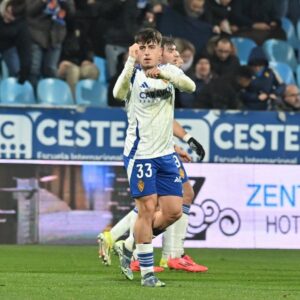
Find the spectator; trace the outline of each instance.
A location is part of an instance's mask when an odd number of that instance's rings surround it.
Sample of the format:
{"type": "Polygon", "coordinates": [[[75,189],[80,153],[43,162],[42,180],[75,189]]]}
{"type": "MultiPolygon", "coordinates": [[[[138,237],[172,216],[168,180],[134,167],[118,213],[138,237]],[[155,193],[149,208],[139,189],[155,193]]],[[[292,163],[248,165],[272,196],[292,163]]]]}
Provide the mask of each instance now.
{"type": "MultiPolygon", "coordinates": [[[[76,21],[81,24],[80,25],[81,29],[87,34],[91,41],[93,41],[93,49],[95,49],[95,45],[100,41],[101,43],[102,39],[102,36],[97,35],[97,33],[95,29],[97,21],[98,18],[100,13],[101,7],[101,1],[97,0],[74,0],[75,5],[76,9],[75,15],[76,21]]],[[[102,56],[104,55],[103,53],[102,56]]]]}
{"type": "Polygon", "coordinates": [[[208,22],[209,18],[206,13],[204,7],[205,0],[173,0],[170,5],[166,7],[157,19],[157,26],[158,30],[162,32],[163,35],[177,37],[185,39],[189,41],[195,46],[197,55],[198,53],[199,55],[204,48],[207,42],[213,34],[213,30],[212,25],[208,22]]]}
{"type": "Polygon", "coordinates": [[[252,110],[268,110],[272,109],[276,100],[281,99],[284,93],[286,86],[276,75],[271,68],[268,67],[268,61],[261,47],[255,47],[251,52],[249,58],[248,64],[251,68],[254,74],[250,85],[245,90],[242,95],[242,99],[244,104],[247,109],[252,110]]]}
{"type": "Polygon", "coordinates": [[[86,33],[81,27],[81,23],[77,23],[76,20],[68,22],[68,33],[66,38],[63,44],[62,51],[61,61],[59,65],[58,72],[59,77],[66,80],[70,86],[72,92],[75,99],[75,90],[77,82],[82,79],[92,79],[96,80],[99,76],[99,71],[97,67],[93,62],[94,53],[92,48],[92,44],[88,37],[86,33]]]}
{"type": "Polygon", "coordinates": [[[235,31],[235,27],[230,24],[230,16],[232,8],[231,4],[232,0],[206,0],[205,5],[206,3],[206,10],[210,13],[211,19],[211,23],[213,24],[215,33],[220,34],[222,33],[231,34],[235,31]]]}
{"type": "Polygon", "coordinates": [[[249,86],[252,77],[252,73],[251,69],[247,66],[240,66],[236,73],[211,80],[208,84],[204,86],[197,97],[195,103],[194,108],[217,109],[239,109],[243,108],[243,106],[240,97],[241,91],[249,86]]]}
{"type": "Polygon", "coordinates": [[[213,72],[217,74],[218,76],[231,75],[229,74],[234,75],[240,67],[240,63],[238,58],[236,55],[235,49],[230,39],[229,39],[225,37],[220,37],[216,42],[214,48],[214,53],[211,58],[211,63],[213,72]]]}
{"type": "Polygon", "coordinates": [[[260,46],[265,40],[273,38],[276,39],[281,39],[285,40],[286,38],[284,30],[281,28],[281,24],[279,8],[280,3],[278,1],[270,0],[244,0],[242,1],[238,0],[233,1],[232,16],[232,24],[236,25],[237,32],[234,35],[250,38],[254,40],[260,46]]]}
{"type": "Polygon", "coordinates": [[[277,105],[277,110],[292,111],[300,111],[300,95],[299,88],[295,85],[288,85],[283,95],[282,101],[280,101],[277,105]]]}
{"type": "Polygon", "coordinates": [[[212,73],[210,61],[208,56],[204,54],[200,56],[199,56],[195,66],[193,74],[191,74],[191,77],[194,81],[196,85],[196,89],[194,93],[191,93],[193,94],[181,92],[176,94],[177,103],[176,107],[187,108],[193,108],[195,105],[196,100],[199,94],[201,93],[202,89],[214,79],[217,77],[212,73]]]}
{"type": "Polygon", "coordinates": [[[44,0],[26,0],[27,12],[27,19],[32,41],[32,58],[30,80],[34,87],[36,87],[37,83],[41,76],[44,77],[57,77],[57,67],[61,52],[61,47],[66,35],[65,18],[73,15],[75,11],[74,2],[73,0],[60,0],[56,1],[44,0]]]}
{"type": "Polygon", "coordinates": [[[114,98],[113,93],[113,89],[117,80],[121,73],[127,60],[128,56],[128,51],[125,52],[120,54],[119,53],[117,60],[117,73],[110,79],[108,89],[108,105],[114,107],[120,106],[124,106],[125,105],[125,101],[121,101],[114,98]]]}
{"type": "Polygon", "coordinates": [[[174,41],[176,48],[179,53],[179,54],[183,61],[183,63],[180,68],[184,71],[187,76],[190,76],[193,72],[193,65],[195,53],[195,48],[192,43],[187,40],[179,38],[175,38],[174,41]]]}
{"type": "Polygon", "coordinates": [[[31,50],[30,38],[25,17],[26,9],[25,4],[25,0],[2,0],[0,6],[0,52],[3,56],[9,70],[10,76],[18,77],[19,82],[22,83],[29,78],[31,50]]]}
{"type": "Polygon", "coordinates": [[[140,6],[139,2],[135,0],[128,0],[124,1],[116,0],[112,0],[108,1],[101,1],[101,6],[100,15],[97,22],[97,27],[96,29],[98,37],[102,38],[101,45],[97,46],[104,49],[98,49],[98,53],[104,52],[106,57],[108,66],[108,73],[109,77],[115,76],[116,72],[117,58],[119,54],[126,52],[128,48],[133,42],[133,36],[143,23],[144,19],[146,6],[140,6]]]}

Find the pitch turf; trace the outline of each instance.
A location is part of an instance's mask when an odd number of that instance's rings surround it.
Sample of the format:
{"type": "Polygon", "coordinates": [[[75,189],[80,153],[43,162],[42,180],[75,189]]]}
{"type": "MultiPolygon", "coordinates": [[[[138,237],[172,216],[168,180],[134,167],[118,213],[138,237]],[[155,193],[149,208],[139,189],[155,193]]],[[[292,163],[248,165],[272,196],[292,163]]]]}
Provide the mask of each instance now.
{"type": "MultiPolygon", "coordinates": [[[[207,299],[217,300],[228,299],[240,300],[247,299],[255,300],[260,299],[266,300],[283,299],[300,299],[300,251],[258,250],[233,250],[187,249],[189,254],[210,268],[207,274],[194,274],[178,271],[166,271],[158,276],[167,283],[167,288],[141,288],[139,274],[135,273],[135,281],[129,282],[120,274],[117,258],[113,256],[113,263],[112,267],[106,267],[99,262],[97,256],[97,247],[85,246],[0,246],[0,300],[13,299],[58,299],[111,299],[137,299],[141,300],[154,299],[186,299],[190,300],[207,299]]],[[[156,257],[158,260],[160,251],[156,250],[156,257]]]]}

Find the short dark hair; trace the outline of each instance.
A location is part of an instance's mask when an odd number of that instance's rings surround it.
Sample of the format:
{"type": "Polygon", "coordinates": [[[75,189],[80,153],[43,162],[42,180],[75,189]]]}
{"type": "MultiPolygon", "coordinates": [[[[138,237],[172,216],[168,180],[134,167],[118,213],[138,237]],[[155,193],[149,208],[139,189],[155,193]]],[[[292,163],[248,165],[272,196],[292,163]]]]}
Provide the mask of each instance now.
{"type": "Polygon", "coordinates": [[[253,73],[250,67],[248,66],[240,66],[238,70],[236,75],[237,75],[238,78],[244,78],[251,79],[253,75],[253,73]]]}
{"type": "Polygon", "coordinates": [[[167,46],[171,46],[175,45],[174,39],[172,37],[164,36],[163,35],[161,43],[161,47],[167,46]]]}
{"type": "Polygon", "coordinates": [[[151,42],[154,42],[160,45],[162,41],[162,37],[161,33],[157,30],[152,28],[143,28],[145,29],[141,29],[135,36],[135,42],[138,43],[147,44],[151,42]]]}

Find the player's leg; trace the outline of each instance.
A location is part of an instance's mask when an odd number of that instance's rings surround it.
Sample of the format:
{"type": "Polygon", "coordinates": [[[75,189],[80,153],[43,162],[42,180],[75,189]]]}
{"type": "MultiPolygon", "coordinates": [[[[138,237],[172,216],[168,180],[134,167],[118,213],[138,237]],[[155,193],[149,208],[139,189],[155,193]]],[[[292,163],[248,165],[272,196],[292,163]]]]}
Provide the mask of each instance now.
{"type": "Polygon", "coordinates": [[[172,224],[180,218],[182,214],[182,181],[178,169],[176,165],[172,154],[159,158],[158,162],[160,167],[157,175],[157,179],[156,183],[157,187],[157,192],[159,196],[159,210],[155,214],[153,222],[153,231],[154,235],[164,232],[168,226],[172,224]]]}
{"type": "Polygon", "coordinates": [[[99,234],[98,237],[98,243],[99,247],[98,249],[99,257],[105,265],[109,266],[111,263],[111,251],[116,241],[127,232],[130,228],[130,226],[131,222],[135,222],[136,217],[137,213],[134,209],[125,216],[116,224],[112,227],[110,231],[105,231],[99,234]]]}
{"type": "Polygon", "coordinates": [[[160,261],[160,266],[165,267],[169,267],[177,269],[183,269],[183,267],[186,271],[199,272],[203,272],[207,271],[207,267],[201,265],[197,265],[188,255],[185,255],[184,248],[184,241],[187,230],[188,224],[189,210],[194,198],[194,191],[192,186],[188,178],[182,162],[177,155],[173,156],[176,166],[178,167],[180,176],[182,180],[183,196],[182,215],[180,219],[176,221],[173,225],[169,226],[166,231],[163,235],[162,252],[162,257],[160,261]]]}
{"type": "MultiPolygon", "coordinates": [[[[134,234],[138,258],[139,259],[143,286],[159,287],[166,285],[155,277],[153,270],[154,259],[153,256],[152,233],[152,224],[157,205],[156,181],[157,165],[155,161],[151,159],[139,160],[127,160],[125,157],[125,167],[126,165],[129,180],[131,195],[136,201],[136,205],[138,209],[138,214],[134,229],[134,234]]],[[[120,263],[122,271],[129,280],[133,278],[132,272],[130,268],[130,264],[132,253],[124,244],[122,253],[120,256],[120,263]]]]}
{"type": "MultiPolygon", "coordinates": [[[[170,253],[169,258],[167,264],[170,269],[184,270],[190,272],[205,272],[209,269],[205,266],[195,263],[191,257],[185,254],[184,247],[184,241],[188,225],[189,210],[193,200],[194,196],[194,192],[192,187],[189,181],[186,181],[183,185],[184,200],[183,207],[183,213],[181,218],[171,226],[171,230],[170,249],[170,253]]],[[[168,231],[164,234],[168,235],[168,231]]]]}

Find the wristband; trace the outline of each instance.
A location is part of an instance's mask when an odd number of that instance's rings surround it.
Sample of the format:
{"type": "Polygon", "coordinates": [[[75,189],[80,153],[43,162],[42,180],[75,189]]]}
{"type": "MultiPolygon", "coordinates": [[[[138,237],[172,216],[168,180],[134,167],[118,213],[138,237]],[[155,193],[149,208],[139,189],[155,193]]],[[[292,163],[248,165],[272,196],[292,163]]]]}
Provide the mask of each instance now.
{"type": "Polygon", "coordinates": [[[191,138],[193,137],[188,133],[186,134],[185,134],[183,138],[182,137],[183,141],[185,141],[187,144],[190,139],[191,138]]]}

